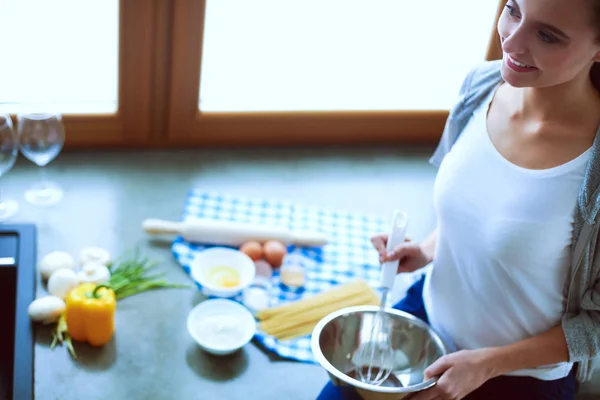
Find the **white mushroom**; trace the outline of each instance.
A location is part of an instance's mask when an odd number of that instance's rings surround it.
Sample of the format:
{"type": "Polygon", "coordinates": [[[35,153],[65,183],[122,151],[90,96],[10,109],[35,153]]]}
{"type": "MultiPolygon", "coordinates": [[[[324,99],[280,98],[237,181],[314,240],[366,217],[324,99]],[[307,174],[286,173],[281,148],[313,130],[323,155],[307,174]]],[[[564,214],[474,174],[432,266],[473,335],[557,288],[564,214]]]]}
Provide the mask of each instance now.
{"type": "Polygon", "coordinates": [[[50,277],[47,284],[48,292],[52,295],[60,298],[65,299],[71,290],[79,285],[79,280],[78,276],[76,272],[70,269],[62,269],[54,272],[50,277]]]}
{"type": "Polygon", "coordinates": [[[95,263],[104,265],[108,265],[111,261],[111,256],[108,250],[98,247],[90,246],[92,247],[87,247],[81,250],[79,257],[79,265],[83,266],[90,263],[95,263]]]}
{"type": "Polygon", "coordinates": [[[53,272],[62,269],[67,269],[74,270],[76,266],[75,260],[69,253],[62,251],[53,251],[44,256],[39,265],[39,269],[43,279],[49,279],[53,272]]]}
{"type": "Polygon", "coordinates": [[[97,284],[109,282],[111,276],[110,271],[107,266],[97,263],[92,262],[83,266],[81,270],[77,273],[77,277],[80,283],[93,283],[97,284]]]}
{"type": "Polygon", "coordinates": [[[65,311],[66,305],[62,299],[55,296],[45,296],[35,300],[28,306],[28,314],[31,319],[36,322],[41,322],[47,324],[55,322],[59,319],[60,315],[65,311]]]}

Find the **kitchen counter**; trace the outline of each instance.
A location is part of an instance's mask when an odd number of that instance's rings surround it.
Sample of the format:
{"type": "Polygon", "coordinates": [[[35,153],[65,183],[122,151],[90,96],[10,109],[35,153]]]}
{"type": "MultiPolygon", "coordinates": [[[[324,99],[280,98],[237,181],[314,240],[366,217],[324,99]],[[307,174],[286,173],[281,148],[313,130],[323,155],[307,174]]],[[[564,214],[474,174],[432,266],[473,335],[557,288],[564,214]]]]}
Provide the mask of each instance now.
{"type": "MultiPolygon", "coordinates": [[[[65,188],[65,197],[58,205],[39,209],[24,202],[23,193],[27,186],[39,178],[39,169],[21,157],[13,169],[1,180],[1,196],[18,199],[21,209],[10,223],[31,222],[38,226],[38,258],[53,250],[65,250],[76,256],[81,248],[91,245],[105,247],[116,256],[137,248],[144,254],[163,261],[159,267],[171,282],[192,284],[190,280],[173,258],[170,251],[170,239],[150,238],[141,229],[142,220],[149,217],[180,220],[187,191],[192,187],[238,195],[287,199],[298,203],[379,215],[387,218],[394,207],[404,208],[411,216],[409,235],[417,240],[422,240],[434,226],[432,206],[432,185],[436,170],[426,162],[431,149],[405,151],[374,149],[293,149],[210,150],[178,151],[88,152],[62,153],[48,168],[48,176],[65,188]]],[[[73,361],[65,347],[49,348],[51,338],[49,327],[37,327],[36,334],[34,379],[35,398],[43,400],[104,399],[228,399],[314,399],[329,378],[320,366],[281,360],[251,343],[235,355],[223,358],[212,357],[199,350],[186,330],[186,315],[202,298],[196,288],[159,290],[145,293],[120,301],[118,305],[115,338],[100,350],[74,343],[79,359],[73,361]]],[[[45,294],[45,288],[38,282],[37,295],[45,294]]]]}

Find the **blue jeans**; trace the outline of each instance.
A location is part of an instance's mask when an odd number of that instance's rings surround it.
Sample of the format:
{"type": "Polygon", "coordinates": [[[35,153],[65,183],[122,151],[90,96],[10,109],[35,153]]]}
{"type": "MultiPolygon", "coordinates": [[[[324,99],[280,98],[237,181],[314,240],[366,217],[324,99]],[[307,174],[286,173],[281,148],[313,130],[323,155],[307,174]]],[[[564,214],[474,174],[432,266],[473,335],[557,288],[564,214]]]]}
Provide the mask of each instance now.
{"type": "MultiPolygon", "coordinates": [[[[567,377],[552,381],[545,381],[530,377],[501,376],[490,380],[466,397],[464,400],[575,400],[576,384],[575,372],[573,371],[567,377]]],[[[423,277],[411,286],[402,300],[393,307],[397,309],[407,312],[428,323],[428,319],[423,300],[423,289],[425,277],[423,277]]],[[[323,389],[317,400],[363,400],[351,387],[335,387],[330,381],[323,389]]]]}

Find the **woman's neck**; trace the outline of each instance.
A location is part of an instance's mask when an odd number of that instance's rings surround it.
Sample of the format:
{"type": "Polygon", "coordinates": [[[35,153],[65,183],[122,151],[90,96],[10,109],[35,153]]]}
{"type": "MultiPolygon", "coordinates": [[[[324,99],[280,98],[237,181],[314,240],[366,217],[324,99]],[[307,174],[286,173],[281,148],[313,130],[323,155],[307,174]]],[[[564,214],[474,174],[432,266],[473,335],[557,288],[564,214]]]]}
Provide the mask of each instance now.
{"type": "Polygon", "coordinates": [[[531,119],[538,121],[564,121],[579,120],[583,118],[589,119],[591,117],[596,118],[600,117],[600,94],[591,81],[588,74],[583,74],[567,82],[555,86],[539,88],[518,88],[515,94],[515,114],[522,118],[531,119]]]}

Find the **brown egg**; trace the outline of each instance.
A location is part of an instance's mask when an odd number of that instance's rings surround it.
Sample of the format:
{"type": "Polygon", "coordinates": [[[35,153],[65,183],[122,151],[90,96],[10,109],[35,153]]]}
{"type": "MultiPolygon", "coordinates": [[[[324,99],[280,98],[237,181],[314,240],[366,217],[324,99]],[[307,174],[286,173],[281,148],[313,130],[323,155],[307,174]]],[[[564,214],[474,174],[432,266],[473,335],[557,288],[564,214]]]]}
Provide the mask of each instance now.
{"type": "Polygon", "coordinates": [[[256,241],[249,241],[245,243],[240,247],[240,251],[244,253],[250,257],[253,261],[256,261],[261,259],[263,254],[263,249],[260,243],[256,241]]]}
{"type": "Polygon", "coordinates": [[[264,255],[265,259],[275,268],[277,268],[281,266],[284,257],[287,253],[287,248],[282,242],[274,240],[270,240],[265,243],[263,247],[264,255]]]}

